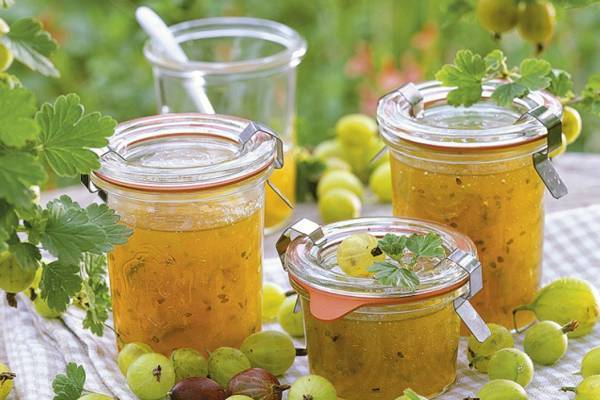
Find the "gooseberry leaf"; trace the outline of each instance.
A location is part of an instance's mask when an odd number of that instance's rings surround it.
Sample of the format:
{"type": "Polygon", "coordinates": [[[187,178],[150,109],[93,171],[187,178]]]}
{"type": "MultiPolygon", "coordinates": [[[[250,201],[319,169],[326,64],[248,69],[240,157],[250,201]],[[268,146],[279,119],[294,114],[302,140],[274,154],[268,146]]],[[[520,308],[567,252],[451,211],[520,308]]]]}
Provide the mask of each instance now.
{"type": "Polygon", "coordinates": [[[486,73],[486,66],[485,62],[481,56],[468,50],[460,50],[457,53],[453,64],[446,64],[437,72],[435,76],[437,80],[441,81],[444,86],[456,87],[448,95],[448,104],[455,106],[469,106],[474,104],[480,100],[482,92],[482,80],[486,73]]]}
{"type": "Polygon", "coordinates": [[[545,89],[550,85],[551,81],[549,75],[552,70],[551,64],[545,60],[533,58],[529,58],[522,61],[519,68],[520,76],[517,82],[526,87],[530,91],[545,89]]]}
{"type": "Polygon", "coordinates": [[[594,74],[588,78],[588,80],[582,92],[582,98],[581,103],[587,110],[600,116],[600,73],[594,74]]]}
{"type": "Polygon", "coordinates": [[[43,167],[37,158],[26,152],[8,150],[4,152],[0,151],[0,197],[5,199],[10,204],[23,206],[32,202],[35,196],[35,194],[31,188],[32,186],[42,184],[46,179],[46,173],[43,167]]]}
{"type": "Polygon", "coordinates": [[[407,237],[388,233],[383,238],[378,241],[378,247],[384,252],[391,257],[400,256],[402,255],[406,246],[407,237]]]}
{"type": "Polygon", "coordinates": [[[368,271],[373,273],[373,278],[382,285],[400,287],[412,292],[415,291],[420,282],[420,280],[416,273],[407,268],[401,267],[389,261],[384,261],[376,263],[369,267],[368,271]]]}
{"type": "Polygon", "coordinates": [[[425,235],[414,234],[409,236],[406,241],[406,247],[413,253],[416,258],[421,257],[443,257],[445,253],[441,237],[435,233],[429,233],[425,235]]]}
{"type": "Polygon", "coordinates": [[[520,83],[516,82],[510,82],[498,86],[492,94],[492,98],[496,103],[500,105],[505,106],[511,105],[514,99],[518,97],[522,97],[528,93],[528,89],[520,83]]]}
{"type": "Polygon", "coordinates": [[[14,234],[16,228],[19,222],[18,218],[13,207],[6,202],[0,198],[0,252],[4,251],[8,249],[8,241],[14,234]]]}
{"type": "Polygon", "coordinates": [[[127,226],[118,223],[120,219],[113,209],[109,208],[106,204],[91,203],[85,210],[91,223],[95,224],[103,230],[106,237],[105,242],[100,243],[96,246],[96,250],[101,253],[108,252],[116,245],[125,243],[132,232],[127,226]]]}
{"type": "Polygon", "coordinates": [[[107,116],[103,116],[97,112],[86,114],[78,96],[73,93],[66,96],[59,96],[54,104],[45,103],[36,115],[36,119],[41,127],[41,139],[42,155],[54,171],[61,176],[74,176],[78,174],[86,174],[100,166],[97,154],[90,149],[104,147],[107,143],[107,138],[113,134],[116,124],[115,120],[107,116]]]}
{"type": "Polygon", "coordinates": [[[22,147],[29,141],[36,139],[40,130],[38,125],[33,118],[37,109],[35,97],[32,92],[24,88],[10,88],[6,85],[0,83],[0,142],[11,147],[22,147]]]}
{"type": "Polygon", "coordinates": [[[23,269],[27,269],[36,270],[39,266],[39,260],[41,260],[41,254],[38,247],[30,243],[16,241],[10,244],[10,251],[16,258],[19,263],[23,269]]]}
{"type": "Polygon", "coordinates": [[[82,394],[86,379],[86,374],[83,366],[71,362],[67,364],[66,370],[66,374],[59,374],[53,379],[52,386],[55,393],[53,400],[77,400],[82,394]]]}
{"type": "Polygon", "coordinates": [[[500,75],[504,74],[508,70],[507,63],[507,58],[501,50],[495,49],[486,55],[484,59],[486,67],[486,73],[489,74],[500,75]]]}
{"type": "Polygon", "coordinates": [[[109,312],[111,308],[111,303],[109,291],[106,278],[106,257],[103,255],[97,255],[86,253],[82,259],[82,268],[85,274],[85,278],[83,282],[83,292],[85,300],[83,305],[86,310],[86,315],[83,321],[84,328],[88,328],[95,334],[99,336],[103,335],[104,329],[104,325],[109,316],[109,312]]]}
{"type": "Polygon", "coordinates": [[[572,96],[573,82],[570,74],[566,71],[557,69],[553,69],[549,75],[551,81],[548,90],[553,94],[559,97],[565,98],[572,96]]]}
{"type": "Polygon", "coordinates": [[[60,76],[59,72],[48,57],[57,49],[57,44],[50,34],[44,30],[40,22],[32,18],[24,18],[16,21],[10,25],[10,31],[5,35],[0,37],[0,41],[11,50],[15,58],[33,70],[47,76],[56,77],[60,76]]]}
{"type": "Polygon", "coordinates": [[[41,294],[51,308],[61,312],[65,311],[70,301],[71,297],[77,293],[81,289],[82,281],[80,274],[80,268],[78,263],[74,264],[58,260],[44,266],[40,284],[41,294]]]}

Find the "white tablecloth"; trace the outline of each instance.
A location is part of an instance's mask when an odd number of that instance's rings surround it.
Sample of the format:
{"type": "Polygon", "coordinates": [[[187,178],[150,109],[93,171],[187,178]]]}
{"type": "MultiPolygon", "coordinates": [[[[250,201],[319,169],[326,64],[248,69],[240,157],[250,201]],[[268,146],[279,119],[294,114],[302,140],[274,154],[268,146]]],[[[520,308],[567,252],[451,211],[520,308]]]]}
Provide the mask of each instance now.
{"type": "MultiPolygon", "coordinates": [[[[103,339],[81,329],[82,312],[73,306],[64,316],[63,321],[42,319],[33,310],[30,302],[22,297],[17,310],[7,307],[5,300],[0,300],[0,361],[8,364],[16,374],[15,389],[9,400],[38,400],[53,399],[51,381],[56,374],[64,372],[66,363],[72,361],[83,365],[87,373],[86,389],[114,395],[123,400],[135,400],[116,366],[115,357],[114,336],[108,330],[103,339]]],[[[546,220],[544,263],[544,281],[548,282],[560,276],[572,276],[584,278],[600,289],[600,205],[549,214],[546,220]]],[[[600,345],[600,325],[592,333],[584,338],[571,340],[568,354],[557,366],[545,367],[536,366],[535,378],[527,389],[530,398],[535,400],[568,399],[574,396],[558,392],[561,386],[577,384],[581,377],[572,374],[578,371],[581,359],[590,348],[600,345]]],[[[487,380],[486,376],[468,368],[464,340],[460,347],[458,379],[455,385],[445,394],[438,398],[444,400],[457,400],[474,395],[487,380]]],[[[265,261],[265,279],[288,286],[286,278],[276,258],[265,261]]],[[[305,357],[299,359],[282,380],[290,383],[297,377],[308,373],[305,357]]],[[[521,346],[522,336],[517,339],[517,347],[521,346]]]]}

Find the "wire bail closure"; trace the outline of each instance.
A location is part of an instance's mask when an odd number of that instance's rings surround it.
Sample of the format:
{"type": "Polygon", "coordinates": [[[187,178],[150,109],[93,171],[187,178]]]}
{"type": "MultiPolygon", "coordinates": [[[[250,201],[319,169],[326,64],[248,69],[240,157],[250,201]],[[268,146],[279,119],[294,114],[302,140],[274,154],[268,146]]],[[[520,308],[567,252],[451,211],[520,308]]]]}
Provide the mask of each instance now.
{"type": "Polygon", "coordinates": [[[547,129],[547,147],[541,151],[534,153],[532,157],[535,170],[542,180],[552,196],[556,199],[563,197],[568,193],[568,188],[561,178],[549,157],[549,154],[561,146],[562,138],[562,123],[560,118],[545,107],[545,106],[541,105],[523,114],[516,122],[520,122],[528,117],[532,117],[541,123],[547,129]]]}

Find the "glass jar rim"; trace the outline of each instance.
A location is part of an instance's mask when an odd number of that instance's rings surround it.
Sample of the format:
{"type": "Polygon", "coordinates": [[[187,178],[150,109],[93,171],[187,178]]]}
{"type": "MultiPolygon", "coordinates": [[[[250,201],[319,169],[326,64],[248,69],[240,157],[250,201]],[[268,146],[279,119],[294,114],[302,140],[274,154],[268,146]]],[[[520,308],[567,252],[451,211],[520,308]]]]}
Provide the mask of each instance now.
{"type": "Polygon", "coordinates": [[[106,147],[98,151],[100,158],[100,168],[91,173],[91,179],[96,186],[103,188],[113,186],[140,191],[156,193],[164,192],[173,193],[193,192],[235,184],[257,176],[269,174],[277,160],[277,138],[264,131],[257,131],[246,142],[241,139],[242,132],[253,123],[248,120],[233,116],[214,114],[184,113],[186,114],[166,114],[139,118],[119,124],[106,147]]]}
{"type": "MultiPolygon", "coordinates": [[[[380,98],[377,109],[377,118],[384,141],[393,148],[400,148],[403,141],[434,149],[461,150],[498,150],[535,142],[540,142],[539,147],[545,147],[548,130],[540,121],[526,113],[542,105],[559,118],[562,116],[562,105],[558,99],[546,91],[532,91],[522,98],[515,98],[511,106],[520,113],[513,112],[515,119],[513,123],[490,127],[476,128],[437,126],[431,124],[421,117],[415,117],[412,113],[412,106],[400,90],[395,90],[380,98]]],[[[448,94],[456,88],[444,86],[438,81],[428,81],[414,85],[423,98],[422,102],[424,113],[439,105],[447,105],[448,94]]],[[[482,100],[474,105],[495,107],[496,110],[511,111],[510,107],[497,105],[491,101],[491,97],[497,87],[506,82],[495,80],[484,83],[482,93],[482,100]]],[[[451,109],[464,111],[472,108],[457,107],[451,109]]]]}
{"type": "Polygon", "coordinates": [[[252,73],[260,71],[276,69],[285,66],[296,66],[305,54],[307,50],[307,45],[305,40],[298,32],[286,25],[273,21],[264,19],[247,17],[214,17],[186,21],[170,26],[176,40],[180,43],[190,40],[194,40],[219,37],[248,37],[277,43],[283,46],[283,50],[268,56],[245,60],[228,62],[192,61],[181,62],[166,56],[152,40],[148,40],[144,46],[144,53],[146,57],[153,65],[169,70],[181,72],[198,72],[217,75],[252,73]]]}
{"type": "Polygon", "coordinates": [[[285,268],[293,281],[311,292],[316,291],[341,298],[349,298],[365,300],[375,303],[396,304],[412,302],[443,295],[467,285],[469,281],[469,273],[460,266],[443,257],[436,266],[441,269],[431,276],[420,276],[421,283],[414,292],[401,288],[378,284],[370,277],[353,277],[341,272],[331,271],[335,265],[324,266],[326,256],[330,258],[340,242],[351,234],[366,233],[379,237],[387,233],[393,233],[398,235],[436,233],[440,235],[448,256],[455,248],[476,257],[476,245],[465,235],[443,225],[428,221],[413,218],[383,217],[368,217],[333,223],[322,226],[323,237],[314,242],[308,236],[300,236],[291,241],[284,256],[285,268]]]}

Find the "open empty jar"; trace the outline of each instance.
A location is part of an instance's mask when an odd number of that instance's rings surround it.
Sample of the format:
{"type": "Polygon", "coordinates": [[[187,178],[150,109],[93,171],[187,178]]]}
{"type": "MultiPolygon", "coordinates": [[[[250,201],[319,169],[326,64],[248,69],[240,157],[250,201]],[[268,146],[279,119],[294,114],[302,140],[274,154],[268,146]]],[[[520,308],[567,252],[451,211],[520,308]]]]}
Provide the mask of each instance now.
{"type": "MultiPolygon", "coordinates": [[[[543,91],[532,92],[523,98],[516,98],[509,106],[501,106],[493,102],[491,97],[500,82],[490,82],[484,85],[481,100],[470,107],[455,107],[448,104],[448,96],[454,88],[442,86],[436,81],[417,85],[409,84],[383,97],[379,103],[377,116],[382,137],[390,149],[394,215],[432,220],[448,225],[470,237],[476,244],[483,268],[484,288],[473,300],[473,304],[486,321],[513,327],[512,310],[519,305],[530,303],[539,285],[541,272],[544,215],[543,200],[545,185],[556,198],[566,195],[566,189],[548,158],[548,153],[560,145],[562,108],[558,99],[543,91]]],[[[516,320],[519,327],[528,324],[533,316],[524,313],[516,320]]]]}
{"type": "Polygon", "coordinates": [[[280,167],[282,160],[282,143],[267,129],[244,119],[220,115],[186,114],[172,114],[135,120],[120,124],[101,158],[101,167],[91,175],[91,180],[108,204],[134,232],[127,243],[116,247],[108,256],[108,260],[115,328],[121,342],[142,342],[151,345],[155,351],[168,354],[175,348],[192,347],[200,351],[211,350],[221,346],[239,346],[245,337],[261,328],[261,308],[264,184],[274,167],[280,167]]]}
{"type": "Polygon", "coordinates": [[[409,388],[429,397],[442,393],[455,381],[461,317],[479,340],[483,340],[490,334],[487,328],[467,300],[481,289],[481,272],[474,244],[465,236],[437,224],[411,219],[389,218],[364,218],[321,226],[304,219],[287,229],[277,243],[277,248],[292,285],[300,296],[304,317],[310,372],[321,375],[333,382],[340,397],[349,400],[379,399],[388,400],[401,396],[404,389],[409,388]],[[445,256],[432,259],[415,270],[421,281],[414,291],[394,286],[382,285],[370,277],[354,277],[341,272],[336,259],[337,248],[344,239],[356,233],[367,233],[380,238],[390,233],[400,236],[434,233],[441,237],[445,256]]]}

